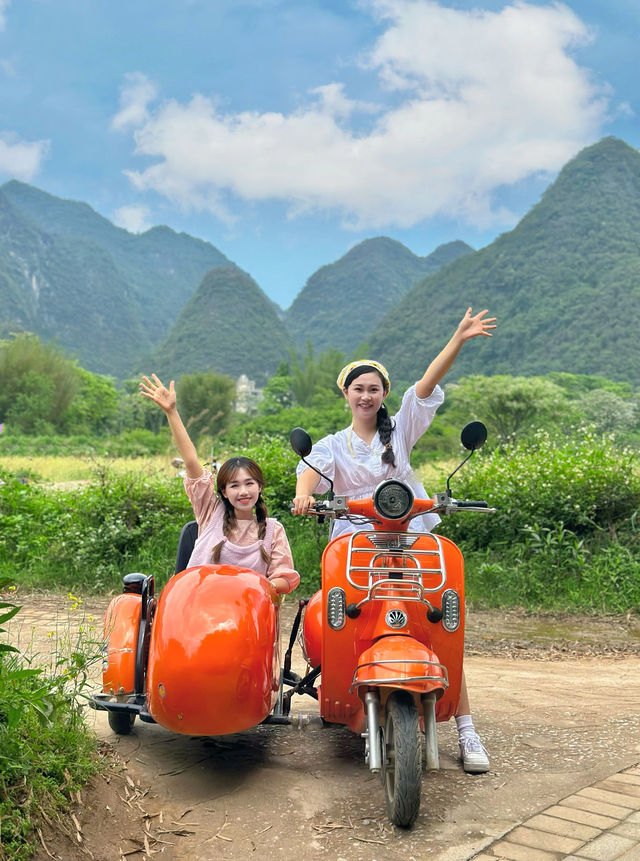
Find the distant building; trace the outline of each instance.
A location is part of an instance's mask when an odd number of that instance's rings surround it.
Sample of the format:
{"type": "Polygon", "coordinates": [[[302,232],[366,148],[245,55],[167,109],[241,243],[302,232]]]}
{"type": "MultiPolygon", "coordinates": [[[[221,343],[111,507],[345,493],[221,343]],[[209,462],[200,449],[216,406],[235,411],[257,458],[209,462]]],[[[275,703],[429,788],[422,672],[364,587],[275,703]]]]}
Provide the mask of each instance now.
{"type": "Polygon", "coordinates": [[[235,406],[236,412],[248,414],[254,413],[263,396],[263,390],[256,387],[254,380],[249,380],[246,374],[241,374],[236,381],[236,391],[235,406]]]}

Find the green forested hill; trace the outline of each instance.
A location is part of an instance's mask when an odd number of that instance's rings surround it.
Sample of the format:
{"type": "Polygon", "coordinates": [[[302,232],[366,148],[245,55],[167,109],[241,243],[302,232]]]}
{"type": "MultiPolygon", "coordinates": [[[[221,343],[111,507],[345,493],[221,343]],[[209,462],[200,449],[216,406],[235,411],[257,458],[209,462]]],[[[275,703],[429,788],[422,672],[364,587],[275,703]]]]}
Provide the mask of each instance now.
{"type": "Polygon", "coordinates": [[[512,231],[503,235],[486,248],[454,262],[421,281],[384,318],[369,340],[372,354],[384,361],[394,375],[405,382],[415,378],[446,341],[469,304],[477,311],[487,306],[499,319],[499,330],[492,339],[477,339],[464,347],[447,379],[471,373],[529,375],[556,371],[595,374],[640,385],[640,153],[618,139],[608,138],[580,152],[561,172],[540,201],[512,231]]]}
{"type": "Polygon", "coordinates": [[[388,309],[392,308],[409,290],[416,280],[473,250],[465,243],[458,241],[441,246],[427,257],[416,256],[400,242],[384,237],[362,241],[336,262],[324,266],[312,275],[285,315],[285,322],[296,344],[303,349],[308,340],[319,350],[333,347],[348,353],[362,343],[388,309]]]}
{"type": "Polygon", "coordinates": [[[146,372],[153,371],[167,378],[179,378],[182,374],[211,370],[227,374],[234,378],[243,373],[263,385],[281,361],[288,358],[291,342],[274,305],[250,276],[235,267],[216,267],[208,272],[194,295],[186,304],[169,334],[150,359],[146,372]]]}
{"type": "Polygon", "coordinates": [[[92,243],[60,237],[54,238],[26,219],[0,190],[0,335],[23,330],[34,332],[47,341],[55,339],[86,367],[103,373],[124,374],[128,372],[139,350],[149,350],[150,342],[140,322],[137,308],[130,295],[130,286],[122,277],[109,254],[92,243]]]}
{"type": "Polygon", "coordinates": [[[4,307],[0,311],[0,324],[5,330],[19,324],[43,337],[55,337],[89,369],[119,375],[130,372],[134,357],[144,354],[166,334],[189,297],[194,293],[204,274],[214,266],[231,266],[230,261],[212,245],[185,234],[178,234],[166,227],[156,227],[138,236],[115,226],[84,203],[61,199],[21,182],[11,181],[0,187],[5,217],[0,243],[0,282],[6,285],[0,296],[11,295],[14,300],[11,304],[29,306],[31,315],[12,317],[4,307]],[[33,283],[38,283],[38,274],[45,279],[50,303],[46,312],[40,301],[34,304],[33,283]],[[51,257],[68,259],[63,282],[60,265],[51,266],[51,257]],[[110,296],[103,295],[103,288],[108,293],[109,282],[113,285],[110,296]],[[105,311],[119,311],[117,319],[105,311]],[[75,272],[74,262],[82,267],[75,272]]]}
{"type": "Polygon", "coordinates": [[[640,383],[640,153],[619,140],[609,137],[576,155],[517,227],[477,253],[461,242],[448,243],[422,259],[394,240],[382,237],[361,242],[339,260],[314,272],[282,321],[282,314],[253,281],[210,244],[160,226],[138,236],[116,227],[82,203],[63,200],[16,181],[0,186],[0,337],[23,329],[58,343],[88,369],[125,378],[143,368],[173,375],[211,368],[236,376],[243,372],[261,382],[287,354],[292,342],[303,349],[309,339],[318,350],[332,346],[349,353],[363,341],[389,367],[398,383],[414,379],[444,344],[467,307],[487,308],[500,319],[496,337],[466,344],[447,379],[473,373],[528,375],[560,370],[640,383]]]}

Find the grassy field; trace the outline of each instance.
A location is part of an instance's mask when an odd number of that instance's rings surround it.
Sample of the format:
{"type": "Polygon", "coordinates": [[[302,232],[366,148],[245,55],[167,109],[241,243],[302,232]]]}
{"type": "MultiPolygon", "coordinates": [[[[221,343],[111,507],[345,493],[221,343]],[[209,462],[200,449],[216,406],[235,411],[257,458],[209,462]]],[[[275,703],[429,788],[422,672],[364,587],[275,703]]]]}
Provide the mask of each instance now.
{"type": "Polygon", "coordinates": [[[84,457],[70,456],[22,456],[14,455],[2,457],[2,468],[15,475],[28,477],[34,480],[55,484],[88,480],[106,466],[119,472],[134,472],[172,475],[176,475],[176,470],[172,467],[170,458],[166,456],[159,456],[128,458],[84,457]]]}
{"type": "Polygon", "coordinates": [[[423,464],[415,470],[417,478],[421,481],[427,492],[430,495],[445,489],[447,476],[455,469],[459,461],[452,459],[423,464]]]}
{"type": "MultiPolygon", "coordinates": [[[[24,475],[38,481],[55,484],[88,480],[99,471],[106,466],[119,472],[135,472],[153,474],[175,475],[176,471],[169,456],[155,456],[128,458],[119,458],[64,456],[23,456],[14,455],[2,457],[2,467],[14,475],[24,475]]],[[[423,483],[429,494],[444,488],[447,476],[457,465],[457,460],[452,460],[422,464],[416,471],[419,480],[423,483]]]]}

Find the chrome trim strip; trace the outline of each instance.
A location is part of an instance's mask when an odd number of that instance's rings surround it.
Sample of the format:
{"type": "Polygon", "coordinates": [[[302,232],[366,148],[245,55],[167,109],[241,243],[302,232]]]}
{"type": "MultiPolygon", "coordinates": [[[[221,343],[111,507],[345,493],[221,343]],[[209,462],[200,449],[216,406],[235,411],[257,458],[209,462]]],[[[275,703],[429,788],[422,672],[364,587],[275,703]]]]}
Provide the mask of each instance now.
{"type": "Polygon", "coordinates": [[[442,682],[445,689],[449,687],[448,673],[446,667],[438,662],[419,659],[389,659],[377,661],[366,662],[359,665],[354,672],[349,692],[351,695],[355,688],[366,684],[387,686],[393,684],[399,684],[404,682],[425,681],[437,681],[442,682]],[[443,671],[444,675],[431,676],[429,675],[408,677],[404,676],[400,677],[385,679],[372,679],[358,680],[356,679],[358,672],[366,667],[370,667],[393,664],[407,664],[405,663],[423,664],[427,667],[438,667],[443,671]]]}

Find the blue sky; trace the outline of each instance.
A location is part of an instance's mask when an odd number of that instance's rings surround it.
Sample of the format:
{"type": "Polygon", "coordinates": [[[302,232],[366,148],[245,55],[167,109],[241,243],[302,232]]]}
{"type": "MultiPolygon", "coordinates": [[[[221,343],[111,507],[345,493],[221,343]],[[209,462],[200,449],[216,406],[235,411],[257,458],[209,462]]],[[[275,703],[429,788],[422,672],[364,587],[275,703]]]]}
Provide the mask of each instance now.
{"type": "Polygon", "coordinates": [[[635,0],[573,0],[569,3],[393,0],[0,0],[0,182],[14,177],[62,197],[85,201],[110,220],[136,233],[160,223],[208,240],[253,276],[270,297],[286,308],[316,269],[341,257],[354,244],[370,236],[389,235],[423,256],[443,242],[461,238],[478,249],[518,222],[562,167],[580,149],[611,133],[640,148],[638,65],[639,6],[635,0]]]}

